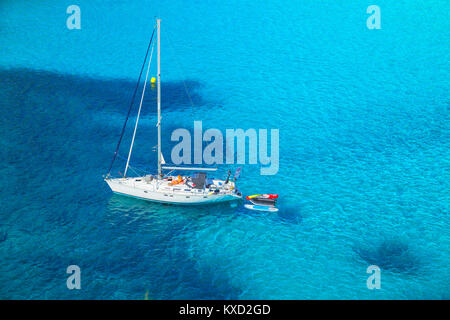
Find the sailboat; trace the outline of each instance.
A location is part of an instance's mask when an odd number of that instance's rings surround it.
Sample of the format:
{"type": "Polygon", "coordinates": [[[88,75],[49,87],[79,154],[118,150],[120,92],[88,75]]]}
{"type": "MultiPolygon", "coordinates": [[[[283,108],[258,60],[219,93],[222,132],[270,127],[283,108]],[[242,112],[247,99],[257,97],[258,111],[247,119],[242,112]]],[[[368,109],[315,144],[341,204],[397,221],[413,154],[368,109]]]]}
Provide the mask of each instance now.
{"type": "MultiPolygon", "coordinates": [[[[115,154],[108,173],[104,179],[114,193],[150,201],[165,203],[185,205],[192,204],[201,204],[216,203],[237,200],[242,198],[242,194],[238,189],[236,185],[236,180],[239,175],[240,169],[236,171],[234,178],[230,178],[231,172],[229,169],[227,178],[224,180],[207,177],[207,172],[217,170],[217,168],[193,168],[166,166],[161,150],[161,94],[160,59],[160,19],[156,19],[157,43],[157,125],[158,139],[157,152],[158,156],[157,163],[157,175],[148,174],[136,177],[128,177],[127,174],[140,114],[148,77],[153,51],[153,44],[145,78],[133,135],[123,176],[118,178],[114,178],[110,175],[111,169],[115,159],[122,139],[126,124],[125,122],[119,142],[117,146],[115,154]],[[172,176],[169,174],[181,170],[185,171],[196,172],[193,176],[181,176],[183,175],[172,176]],[[163,170],[170,170],[167,174],[163,174],[163,170]]],[[[153,32],[138,82],[139,83],[147,58],[154,32],[153,32]]],[[[137,85],[128,113],[127,120],[130,113],[131,108],[138,85],[137,85]]]]}

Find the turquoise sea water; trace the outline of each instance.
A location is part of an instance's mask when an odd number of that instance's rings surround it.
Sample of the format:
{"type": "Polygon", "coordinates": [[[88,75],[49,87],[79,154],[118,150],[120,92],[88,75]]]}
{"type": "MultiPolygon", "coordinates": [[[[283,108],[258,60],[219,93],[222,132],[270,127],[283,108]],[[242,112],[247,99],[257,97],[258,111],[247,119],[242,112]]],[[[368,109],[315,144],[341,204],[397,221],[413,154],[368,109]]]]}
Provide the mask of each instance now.
{"type": "MultiPolygon", "coordinates": [[[[0,172],[1,178],[0,253],[0,299],[142,299],[147,291],[150,299],[446,299],[450,298],[450,106],[448,94],[450,90],[450,25],[448,1],[376,1],[256,1],[196,2],[180,1],[80,1],[82,30],[66,29],[68,1],[1,1],[0,6],[0,111],[0,172]],[[262,192],[280,194],[278,214],[260,214],[226,204],[201,208],[166,206],[113,195],[101,177],[108,169],[156,16],[162,17],[163,149],[167,159],[171,149],[170,134],[176,127],[192,128],[194,120],[203,120],[203,128],[280,128],[280,169],[276,176],[260,176],[258,165],[244,165],[239,187],[245,195],[262,192]],[[82,271],[81,290],[66,289],[66,267],[72,264],[79,265],[82,271]],[[366,268],[374,263],[381,268],[381,290],[366,289],[366,268]],[[381,30],[368,30],[366,8],[373,3],[381,6],[381,30]],[[194,108],[185,93],[185,85],[189,88],[194,108]]],[[[153,168],[157,162],[151,149],[156,143],[154,91],[150,91],[143,111],[132,161],[135,166],[153,168]]],[[[132,121],[119,154],[125,157],[131,136],[132,121]]],[[[123,171],[124,161],[120,158],[112,172],[123,171]]],[[[229,168],[222,167],[219,177],[229,168]]]]}

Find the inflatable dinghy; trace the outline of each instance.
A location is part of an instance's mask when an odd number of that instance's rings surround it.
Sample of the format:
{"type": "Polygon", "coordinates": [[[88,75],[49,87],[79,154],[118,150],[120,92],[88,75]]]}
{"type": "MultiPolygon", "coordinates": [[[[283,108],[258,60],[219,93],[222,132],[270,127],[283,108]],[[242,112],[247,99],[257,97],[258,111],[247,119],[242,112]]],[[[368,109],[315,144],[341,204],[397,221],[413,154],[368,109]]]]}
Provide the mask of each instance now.
{"type": "Polygon", "coordinates": [[[257,194],[259,195],[254,195],[248,196],[245,198],[255,205],[271,206],[271,207],[275,206],[278,196],[277,194],[257,194]]]}
{"type": "Polygon", "coordinates": [[[277,194],[258,194],[256,195],[251,195],[246,197],[246,199],[251,200],[249,199],[256,198],[273,199],[279,198],[277,194]]]}

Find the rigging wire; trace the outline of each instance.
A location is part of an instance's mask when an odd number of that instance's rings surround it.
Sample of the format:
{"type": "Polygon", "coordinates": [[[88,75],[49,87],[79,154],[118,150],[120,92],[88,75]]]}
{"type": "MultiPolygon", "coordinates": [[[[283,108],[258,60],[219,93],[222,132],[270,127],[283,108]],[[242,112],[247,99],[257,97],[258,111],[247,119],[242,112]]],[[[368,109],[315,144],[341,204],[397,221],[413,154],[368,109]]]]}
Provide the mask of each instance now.
{"type": "Polygon", "coordinates": [[[124,173],[124,177],[126,177],[127,170],[128,168],[131,155],[135,139],[136,132],[139,120],[142,105],[145,93],[148,76],[151,64],[154,46],[154,44],[153,43],[152,49],[149,60],[145,79],[141,98],[138,112],[137,116],[134,130],[131,144],[127,161],[124,173]]]}
{"type": "MultiPolygon", "coordinates": [[[[174,58],[177,64],[182,76],[182,80],[184,87],[186,93],[190,102],[191,106],[191,115],[193,118],[194,112],[194,107],[195,107],[192,99],[188,91],[188,89],[186,83],[184,79],[186,78],[183,70],[180,63],[179,62],[177,57],[175,53],[174,56],[174,58]]],[[[175,50],[169,35],[169,33],[170,32],[166,31],[166,35],[170,46],[173,52],[175,52],[175,50]]]]}
{"type": "MultiPolygon", "coordinates": [[[[146,168],[142,166],[143,167],[139,167],[132,165],[134,166],[129,165],[128,168],[134,172],[137,176],[141,176],[145,175],[150,171],[146,169],[146,168]]],[[[117,156],[118,158],[126,161],[128,159],[118,154],[117,156]]]]}
{"type": "Polygon", "coordinates": [[[117,156],[118,151],[125,131],[127,122],[134,102],[135,98],[140,82],[141,78],[147,59],[148,55],[151,45],[156,28],[156,24],[151,35],[151,36],[143,63],[141,69],[137,83],[131,100],[126,119],[122,128],[121,134],[118,142],[116,148],[115,152],[108,171],[107,177],[109,176],[114,162],[117,156]]]}

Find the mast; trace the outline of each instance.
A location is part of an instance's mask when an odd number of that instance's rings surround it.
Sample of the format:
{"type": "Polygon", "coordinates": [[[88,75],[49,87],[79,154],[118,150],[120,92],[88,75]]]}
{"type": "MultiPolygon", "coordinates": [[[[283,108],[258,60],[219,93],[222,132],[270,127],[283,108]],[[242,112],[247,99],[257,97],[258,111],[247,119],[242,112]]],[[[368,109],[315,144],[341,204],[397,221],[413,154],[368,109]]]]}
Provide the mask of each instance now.
{"type": "Polygon", "coordinates": [[[161,165],[161,89],[160,66],[160,23],[161,19],[157,19],[157,112],[158,142],[158,178],[159,180],[162,176],[161,165]]]}

